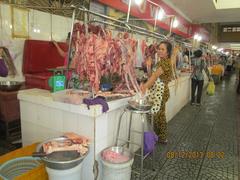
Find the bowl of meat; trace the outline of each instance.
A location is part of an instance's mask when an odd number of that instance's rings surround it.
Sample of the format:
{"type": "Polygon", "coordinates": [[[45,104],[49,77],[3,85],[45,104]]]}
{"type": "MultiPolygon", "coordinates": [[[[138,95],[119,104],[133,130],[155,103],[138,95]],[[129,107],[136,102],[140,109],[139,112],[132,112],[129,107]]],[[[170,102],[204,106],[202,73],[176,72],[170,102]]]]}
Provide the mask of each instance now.
{"type": "Polygon", "coordinates": [[[89,146],[87,138],[86,138],[82,136],[76,136],[76,134],[72,133],[71,132],[70,136],[66,135],[59,137],[50,139],[43,142],[37,146],[37,152],[33,153],[33,156],[41,157],[41,160],[45,163],[48,168],[59,170],[64,170],[72,168],[80,164],[87,155],[89,151],[89,146]],[[76,138],[68,138],[73,135],[71,134],[75,135],[73,137],[78,137],[76,138]]]}
{"type": "Polygon", "coordinates": [[[134,156],[130,151],[130,150],[124,147],[120,146],[113,146],[105,149],[101,152],[101,156],[102,160],[106,163],[117,164],[129,163],[128,162],[133,160],[134,156]]]}

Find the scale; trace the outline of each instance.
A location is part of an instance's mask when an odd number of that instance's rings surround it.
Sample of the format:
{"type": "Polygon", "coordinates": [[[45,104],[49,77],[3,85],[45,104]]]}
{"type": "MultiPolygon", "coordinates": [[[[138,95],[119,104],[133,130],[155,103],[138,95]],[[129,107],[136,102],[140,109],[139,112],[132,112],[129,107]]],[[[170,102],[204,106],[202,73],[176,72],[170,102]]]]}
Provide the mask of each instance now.
{"type": "Polygon", "coordinates": [[[66,71],[66,68],[53,68],[51,69],[47,69],[52,72],[53,72],[53,76],[50,77],[48,81],[48,85],[51,87],[51,91],[54,92],[60,91],[65,89],[66,77],[64,74],[64,71],[66,71]]]}

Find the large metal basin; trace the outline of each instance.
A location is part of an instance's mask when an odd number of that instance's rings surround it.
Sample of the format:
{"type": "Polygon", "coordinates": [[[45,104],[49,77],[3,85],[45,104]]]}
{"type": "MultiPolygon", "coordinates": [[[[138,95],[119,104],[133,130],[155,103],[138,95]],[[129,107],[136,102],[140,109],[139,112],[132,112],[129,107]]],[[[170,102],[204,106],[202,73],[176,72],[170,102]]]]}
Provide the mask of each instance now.
{"type": "MultiPolygon", "coordinates": [[[[46,157],[41,157],[41,159],[46,165],[48,167],[52,169],[63,170],[69,169],[74,167],[80,164],[87,155],[89,151],[88,149],[88,152],[82,156],[76,151],[70,151],[58,152],[54,152],[50,154],[45,156],[46,157]]],[[[62,142],[68,140],[68,138],[64,137],[57,137],[59,138],[54,138],[43,142],[37,146],[37,152],[43,152],[43,144],[44,144],[51,141],[55,141],[62,142]]]]}

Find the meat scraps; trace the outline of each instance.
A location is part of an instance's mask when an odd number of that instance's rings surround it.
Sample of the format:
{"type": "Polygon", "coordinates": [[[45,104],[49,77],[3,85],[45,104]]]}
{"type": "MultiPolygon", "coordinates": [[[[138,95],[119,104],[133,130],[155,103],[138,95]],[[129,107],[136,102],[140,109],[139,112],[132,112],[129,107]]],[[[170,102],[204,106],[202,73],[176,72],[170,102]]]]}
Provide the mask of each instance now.
{"type": "Polygon", "coordinates": [[[56,141],[54,140],[43,144],[43,151],[47,154],[48,154],[59,151],[75,151],[79,152],[81,156],[82,156],[88,152],[89,139],[83,136],[81,136],[75,133],[69,132],[67,133],[65,133],[64,136],[68,138],[68,139],[61,141],[56,141]]]}

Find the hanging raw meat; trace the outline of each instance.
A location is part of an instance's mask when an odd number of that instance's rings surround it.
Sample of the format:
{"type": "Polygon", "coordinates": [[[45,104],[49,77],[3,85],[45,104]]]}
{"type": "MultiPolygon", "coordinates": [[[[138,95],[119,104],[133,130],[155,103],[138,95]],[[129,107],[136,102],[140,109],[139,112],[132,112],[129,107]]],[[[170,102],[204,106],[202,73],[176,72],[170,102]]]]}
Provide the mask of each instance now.
{"type": "MultiPolygon", "coordinates": [[[[78,23],[74,25],[73,38],[73,43],[75,47],[75,55],[73,59],[73,64],[76,69],[76,72],[80,75],[80,80],[84,80],[84,78],[87,78],[93,90],[97,93],[99,89],[100,81],[102,76],[111,74],[116,73],[122,77],[122,84],[126,85],[129,91],[133,88],[138,93],[140,89],[136,79],[136,77],[134,69],[136,65],[137,59],[137,41],[132,38],[130,38],[128,33],[124,33],[124,34],[116,38],[112,38],[111,32],[104,30],[101,26],[97,26],[89,25],[87,28],[83,25],[78,23]]],[[[138,49],[142,52],[142,48],[139,43],[138,49]]]]}

